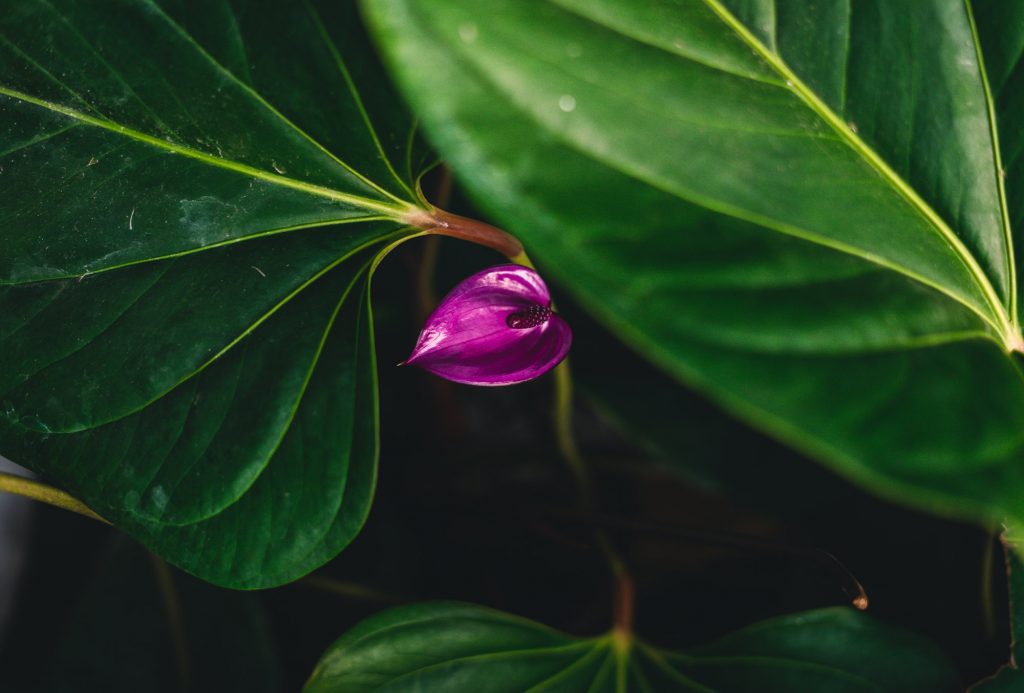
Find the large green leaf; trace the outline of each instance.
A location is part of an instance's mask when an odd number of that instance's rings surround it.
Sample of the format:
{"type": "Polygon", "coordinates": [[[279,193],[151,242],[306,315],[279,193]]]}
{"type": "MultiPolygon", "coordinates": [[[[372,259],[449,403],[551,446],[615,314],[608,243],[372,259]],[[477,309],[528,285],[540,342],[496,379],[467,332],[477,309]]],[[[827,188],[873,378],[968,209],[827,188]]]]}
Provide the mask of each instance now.
{"type": "Polygon", "coordinates": [[[440,690],[457,692],[570,691],[704,691],[919,691],[931,693],[958,690],[956,673],[936,647],[909,633],[883,625],[852,609],[836,608],[791,615],[758,623],[702,648],[680,654],[657,649],[629,636],[608,635],[589,639],[571,637],[534,622],[475,605],[442,602],[404,606],[376,615],[352,629],[327,650],[306,686],[307,693],[440,690]]]}
{"type": "Polygon", "coordinates": [[[1024,176],[1021,158],[1021,27],[1008,3],[987,3],[976,21],[969,4],[939,0],[912,3],[671,0],[637,3],[620,0],[506,0],[484,6],[467,0],[363,0],[386,56],[435,143],[483,208],[524,239],[534,257],[594,315],[661,368],[755,424],[887,496],[958,515],[1024,518],[1024,386],[1014,352],[1021,348],[1011,223],[1024,224],[1024,176]]]}
{"type": "Polygon", "coordinates": [[[274,585],[296,578],[334,556],[355,536],[366,516],[373,492],[377,451],[376,384],[369,296],[371,265],[391,242],[410,234],[401,219],[416,206],[415,185],[426,159],[411,120],[394,97],[372,51],[352,2],[249,2],[168,0],[31,0],[9,4],[0,15],[0,368],[0,452],[62,485],[102,515],[181,567],[218,584],[249,588],[274,585]]]}

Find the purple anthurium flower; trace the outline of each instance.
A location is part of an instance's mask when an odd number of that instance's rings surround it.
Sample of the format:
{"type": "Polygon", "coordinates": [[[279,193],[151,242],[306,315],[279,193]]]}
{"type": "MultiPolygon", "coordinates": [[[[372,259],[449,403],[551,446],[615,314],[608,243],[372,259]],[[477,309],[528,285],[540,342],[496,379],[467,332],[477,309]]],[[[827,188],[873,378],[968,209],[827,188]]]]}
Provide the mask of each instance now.
{"type": "Polygon", "coordinates": [[[548,289],[538,274],[525,266],[511,264],[494,267],[475,274],[458,284],[441,302],[427,320],[411,356],[403,363],[416,365],[449,380],[462,383],[487,386],[511,385],[533,379],[554,368],[567,354],[573,338],[567,323],[552,311],[548,289]]]}

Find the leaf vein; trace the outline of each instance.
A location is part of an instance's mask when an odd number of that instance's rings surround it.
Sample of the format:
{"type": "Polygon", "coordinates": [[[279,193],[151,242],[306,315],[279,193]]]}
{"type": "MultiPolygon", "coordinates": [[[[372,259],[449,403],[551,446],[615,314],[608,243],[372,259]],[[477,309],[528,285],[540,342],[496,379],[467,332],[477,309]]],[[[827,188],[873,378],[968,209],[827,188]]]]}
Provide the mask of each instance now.
{"type": "Polygon", "coordinates": [[[566,12],[597,26],[619,34],[636,42],[668,53],[672,55],[712,70],[751,81],[785,89],[785,83],[781,80],[775,80],[763,76],[730,69],[722,65],[718,65],[684,52],[677,48],[673,50],[662,44],[652,40],[637,32],[629,31],[622,27],[607,22],[596,16],[589,14],[578,6],[567,4],[565,0],[546,0],[551,4],[566,12]]]}
{"type": "Polygon", "coordinates": [[[0,151],[0,157],[5,157],[49,140],[65,133],[81,125],[77,123],[69,124],[54,131],[36,136],[4,151],[0,151]]]}
{"type": "Polygon", "coordinates": [[[980,39],[970,0],[964,0],[964,5],[970,28],[976,54],[980,80],[983,88],[988,119],[991,146],[993,151],[994,173],[997,186],[1001,216],[1001,226],[1003,230],[1006,260],[1006,269],[1009,283],[1011,320],[1018,320],[1018,293],[1013,236],[1010,220],[1001,153],[998,131],[996,107],[988,78],[980,39]]]}
{"type": "Polygon", "coordinates": [[[397,203],[404,204],[405,202],[369,179],[321,144],[280,112],[251,86],[240,79],[212,56],[186,31],[153,0],[139,0],[149,6],[174,30],[191,45],[205,59],[216,69],[237,85],[281,122],[330,158],[349,173],[374,190],[397,203]]]}
{"type": "Polygon", "coordinates": [[[769,63],[791,86],[792,91],[814,112],[838,133],[845,143],[879,173],[904,199],[918,214],[922,216],[947,244],[954,255],[965,267],[981,291],[992,312],[990,318],[994,320],[1008,349],[1016,346],[1020,341],[1015,316],[1009,316],[990,280],[973,255],[949,226],[913,188],[907,183],[834,112],[788,68],[776,52],[767,48],[734,16],[722,5],[720,0],[703,0],[719,17],[721,21],[733,30],[769,63]]]}
{"type": "MultiPolygon", "coordinates": [[[[964,297],[952,292],[949,288],[917,273],[911,269],[888,259],[774,218],[764,216],[713,198],[706,197],[688,188],[670,186],[634,165],[627,165],[600,152],[584,146],[558,129],[547,128],[547,133],[565,147],[591,159],[611,169],[665,193],[715,212],[748,222],[831,249],[851,255],[904,275],[924,285],[932,288],[969,309],[1001,334],[1004,326],[964,297]]],[[[484,86],[499,94],[503,94],[502,90],[487,73],[471,61],[465,60],[464,68],[475,74],[484,86]]],[[[547,126],[531,112],[510,100],[511,104],[519,109],[522,114],[542,127],[547,126]]],[[[440,41],[447,40],[435,31],[433,36],[440,41]]],[[[426,30],[430,30],[430,22],[421,22],[426,30]]]]}
{"type": "Polygon", "coordinates": [[[571,664],[540,681],[524,691],[524,693],[539,693],[562,681],[579,668],[591,663],[591,661],[598,658],[602,651],[608,647],[608,643],[600,643],[589,652],[584,654],[571,664]]]}
{"type": "Polygon", "coordinates": [[[381,159],[392,176],[398,183],[412,198],[415,194],[408,185],[397,173],[392,163],[384,150],[379,137],[366,109],[359,91],[336,44],[328,32],[319,15],[308,0],[306,0],[305,4],[323,42],[331,54],[340,73],[354,101],[374,145],[381,159]]]}
{"type": "MultiPolygon", "coordinates": [[[[366,243],[338,258],[316,273],[285,296],[244,330],[232,339],[212,356],[180,380],[140,405],[111,419],[92,423],[89,427],[97,427],[123,419],[139,412],[181,385],[204,371],[216,361],[227,353],[306,288],[349,258],[363,250],[377,244],[382,244],[393,238],[401,236],[404,232],[400,230],[389,236],[375,239],[366,243]]],[[[52,434],[73,434],[85,429],[87,427],[78,427],[65,430],[53,430],[52,434]]],[[[158,276],[153,285],[170,269],[169,265],[158,276]]],[[[143,293],[147,292],[152,288],[151,284],[143,293]]],[[[139,302],[140,295],[133,303],[139,302]]],[[[68,354],[60,358],[66,358],[72,354],[68,354]]],[[[76,350],[83,348],[85,343],[76,350]]],[[[42,367],[50,366],[53,362],[42,367]]],[[[109,329],[109,324],[104,330],[109,329]]]]}
{"type": "Polygon", "coordinates": [[[406,207],[401,207],[299,180],[214,156],[202,151],[169,142],[108,120],[93,117],[76,110],[22,93],[4,86],[0,86],[0,95],[55,112],[73,119],[158,148],[247,176],[346,204],[353,207],[371,210],[396,218],[407,212],[408,203],[402,203],[406,207]]]}
{"type": "Polygon", "coordinates": [[[75,25],[48,0],[39,0],[40,4],[46,6],[52,13],[71,33],[77,40],[108,72],[144,110],[151,115],[157,127],[168,135],[178,137],[177,133],[144,101],[119,71],[104,58],[95,47],[82,33],[75,25]]]}

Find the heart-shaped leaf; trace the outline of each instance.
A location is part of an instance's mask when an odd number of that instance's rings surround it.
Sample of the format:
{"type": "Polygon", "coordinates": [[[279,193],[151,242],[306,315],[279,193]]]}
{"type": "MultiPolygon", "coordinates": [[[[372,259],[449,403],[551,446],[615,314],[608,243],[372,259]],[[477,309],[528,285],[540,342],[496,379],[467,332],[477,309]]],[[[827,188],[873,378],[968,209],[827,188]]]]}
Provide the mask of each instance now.
{"type": "Polygon", "coordinates": [[[6,456],[47,476],[175,564],[219,584],[248,588],[274,585],[296,578],[332,557],[355,536],[366,516],[373,492],[377,451],[376,386],[369,290],[372,265],[389,243],[410,234],[401,219],[417,206],[414,188],[427,158],[410,119],[398,105],[370,48],[353,2],[248,2],[169,0],[34,0],[10,4],[0,15],[0,367],[0,449],[6,456]]]}
{"type": "Polygon", "coordinates": [[[537,623],[475,605],[439,602],[402,606],[377,615],[354,627],[325,653],[305,688],[307,693],[444,690],[453,692],[573,691],[596,693],[603,691],[772,691],[815,690],[826,691],[950,691],[958,689],[956,674],[938,649],[915,635],[880,624],[866,615],[846,608],[824,609],[767,620],[730,635],[710,645],[683,653],[666,652],[627,636],[613,634],[589,639],[573,638],[537,623]]]}
{"type": "Polygon", "coordinates": [[[1024,26],[1008,3],[985,3],[976,17],[970,3],[790,2],[723,0],[539,0],[490,3],[365,0],[372,24],[403,88],[436,144],[483,208],[526,241],[529,251],[595,316],[658,366],[756,425],[888,497],[959,515],[1024,518],[1023,474],[1024,386],[1016,360],[1021,346],[1012,224],[1024,224],[1024,132],[1021,126],[1024,26]]]}

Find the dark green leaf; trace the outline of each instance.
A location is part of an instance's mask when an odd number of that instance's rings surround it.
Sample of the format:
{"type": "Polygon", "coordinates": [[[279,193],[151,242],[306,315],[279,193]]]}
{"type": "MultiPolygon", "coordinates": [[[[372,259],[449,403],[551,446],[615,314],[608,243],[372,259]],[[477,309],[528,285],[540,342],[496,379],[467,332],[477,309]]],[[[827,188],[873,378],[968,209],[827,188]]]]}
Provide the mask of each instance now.
{"type": "Polygon", "coordinates": [[[373,25],[397,76],[436,144],[482,207],[525,240],[529,252],[593,314],[653,363],[752,423],[884,495],[957,515],[1024,518],[1024,476],[1021,472],[1024,384],[1011,350],[1021,349],[1011,223],[1023,224],[1020,117],[1020,23],[1001,18],[974,23],[970,5],[934,0],[904,6],[884,3],[669,0],[638,4],[619,0],[510,0],[484,6],[468,1],[364,0],[373,25]],[[986,80],[984,58],[991,52],[996,76],[986,80]]]}
{"type": "Polygon", "coordinates": [[[909,633],[885,626],[851,609],[825,609],[768,620],[749,627],[705,647],[685,653],[670,653],[617,634],[588,639],[572,638],[537,623],[478,606],[453,603],[426,603],[396,608],[373,617],[353,628],[327,651],[306,686],[307,693],[444,690],[455,692],[554,691],[774,691],[919,691],[931,693],[957,690],[956,674],[936,647],[909,633]]]}
{"type": "Polygon", "coordinates": [[[418,203],[413,191],[427,158],[410,119],[395,99],[371,50],[352,2],[204,2],[184,0],[36,0],[13,4],[0,15],[0,382],[0,449],[6,456],[45,475],[177,565],[219,585],[253,588],[293,580],[334,556],[354,537],[365,519],[373,493],[377,452],[376,385],[368,286],[373,263],[390,243],[409,234],[401,219],[418,203]]]}

